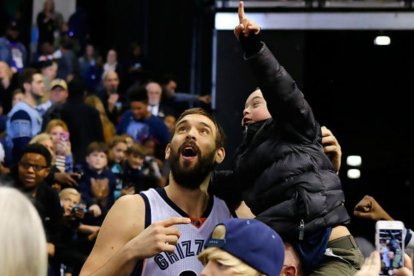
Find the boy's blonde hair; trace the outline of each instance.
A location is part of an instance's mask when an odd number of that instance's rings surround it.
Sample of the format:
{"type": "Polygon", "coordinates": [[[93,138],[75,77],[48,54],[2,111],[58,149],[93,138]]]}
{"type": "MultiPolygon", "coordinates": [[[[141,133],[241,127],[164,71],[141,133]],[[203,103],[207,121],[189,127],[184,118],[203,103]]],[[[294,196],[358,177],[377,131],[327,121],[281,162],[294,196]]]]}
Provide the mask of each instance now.
{"type": "Polygon", "coordinates": [[[81,195],[76,189],[72,188],[66,188],[62,190],[59,194],[59,198],[62,199],[69,195],[73,195],[78,196],[80,197],[81,195]]]}

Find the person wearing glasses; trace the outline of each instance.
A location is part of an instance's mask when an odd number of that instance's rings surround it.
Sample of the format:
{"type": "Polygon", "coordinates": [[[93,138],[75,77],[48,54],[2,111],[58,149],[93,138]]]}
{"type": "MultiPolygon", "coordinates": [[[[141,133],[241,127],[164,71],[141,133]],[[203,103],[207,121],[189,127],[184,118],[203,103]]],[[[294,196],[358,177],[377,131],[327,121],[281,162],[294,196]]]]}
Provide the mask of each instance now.
{"type": "Polygon", "coordinates": [[[3,179],[3,183],[8,182],[28,197],[35,207],[41,219],[46,235],[48,254],[50,258],[52,267],[54,263],[53,257],[55,254],[55,246],[58,242],[60,228],[63,212],[57,192],[50,187],[44,180],[48,176],[51,165],[52,158],[48,149],[40,144],[30,144],[23,148],[20,157],[16,166],[11,169],[11,172],[7,179],[3,179]]]}

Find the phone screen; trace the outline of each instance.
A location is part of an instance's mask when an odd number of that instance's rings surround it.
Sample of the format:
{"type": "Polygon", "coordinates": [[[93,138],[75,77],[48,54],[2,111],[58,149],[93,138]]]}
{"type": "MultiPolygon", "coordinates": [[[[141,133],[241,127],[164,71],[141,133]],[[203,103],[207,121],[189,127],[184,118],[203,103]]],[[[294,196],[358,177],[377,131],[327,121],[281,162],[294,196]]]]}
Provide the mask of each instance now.
{"type": "Polygon", "coordinates": [[[400,229],[379,229],[379,241],[378,239],[379,245],[379,251],[381,259],[381,275],[392,275],[393,269],[403,267],[403,231],[400,229]]]}

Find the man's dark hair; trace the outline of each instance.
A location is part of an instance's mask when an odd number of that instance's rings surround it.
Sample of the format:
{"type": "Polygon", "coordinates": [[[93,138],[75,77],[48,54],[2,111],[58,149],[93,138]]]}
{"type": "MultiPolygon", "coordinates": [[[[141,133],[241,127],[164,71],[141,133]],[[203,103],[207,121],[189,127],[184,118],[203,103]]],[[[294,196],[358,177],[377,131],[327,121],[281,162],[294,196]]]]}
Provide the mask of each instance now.
{"type": "MultiPolygon", "coordinates": [[[[225,134],[223,130],[213,115],[201,108],[192,108],[184,111],[179,117],[176,122],[179,123],[185,116],[189,115],[196,114],[204,116],[208,118],[213,122],[216,127],[217,131],[216,140],[216,144],[217,148],[224,147],[225,139],[225,134]]],[[[174,136],[175,132],[175,127],[172,133],[172,136],[174,136]]]]}
{"type": "Polygon", "coordinates": [[[49,167],[51,166],[52,158],[52,157],[48,149],[44,146],[40,144],[36,143],[32,144],[30,144],[24,147],[21,152],[19,160],[21,160],[24,155],[28,153],[33,153],[42,155],[45,158],[46,162],[46,166],[49,167]]]}
{"type": "Polygon", "coordinates": [[[69,93],[68,97],[72,99],[75,98],[83,98],[85,94],[86,88],[84,81],[78,77],[73,78],[68,84],[68,91],[69,93]]]}
{"type": "Polygon", "coordinates": [[[90,143],[87,149],[87,156],[94,152],[102,152],[106,154],[108,157],[108,147],[105,143],[101,142],[93,142],[91,143],[90,143]]]}
{"type": "Polygon", "coordinates": [[[23,71],[19,76],[19,85],[22,89],[24,92],[24,84],[27,83],[31,84],[33,81],[33,77],[35,74],[39,74],[39,70],[32,68],[26,68],[28,69],[24,69],[23,71]]]}
{"type": "Polygon", "coordinates": [[[131,88],[128,94],[128,97],[129,103],[134,102],[142,102],[146,104],[148,103],[148,98],[147,91],[145,87],[146,86],[136,86],[131,88]]]}

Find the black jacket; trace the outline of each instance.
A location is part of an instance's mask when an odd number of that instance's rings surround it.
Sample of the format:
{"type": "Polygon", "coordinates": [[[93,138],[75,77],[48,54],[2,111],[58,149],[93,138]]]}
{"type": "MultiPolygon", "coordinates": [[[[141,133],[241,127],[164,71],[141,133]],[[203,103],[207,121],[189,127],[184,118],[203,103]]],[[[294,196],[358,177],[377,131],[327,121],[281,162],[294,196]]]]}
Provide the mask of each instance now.
{"type": "Polygon", "coordinates": [[[344,195],[339,178],[333,169],[330,161],[323,151],[320,126],[315,119],[311,108],[294,81],[284,68],[280,65],[267,46],[261,42],[260,50],[246,59],[255,75],[273,119],[269,119],[252,125],[246,130],[244,139],[238,151],[235,162],[235,175],[237,183],[241,186],[243,198],[257,218],[273,228],[286,239],[298,239],[300,232],[305,233],[323,229],[327,227],[348,223],[350,219],[344,206],[344,195]]]}

